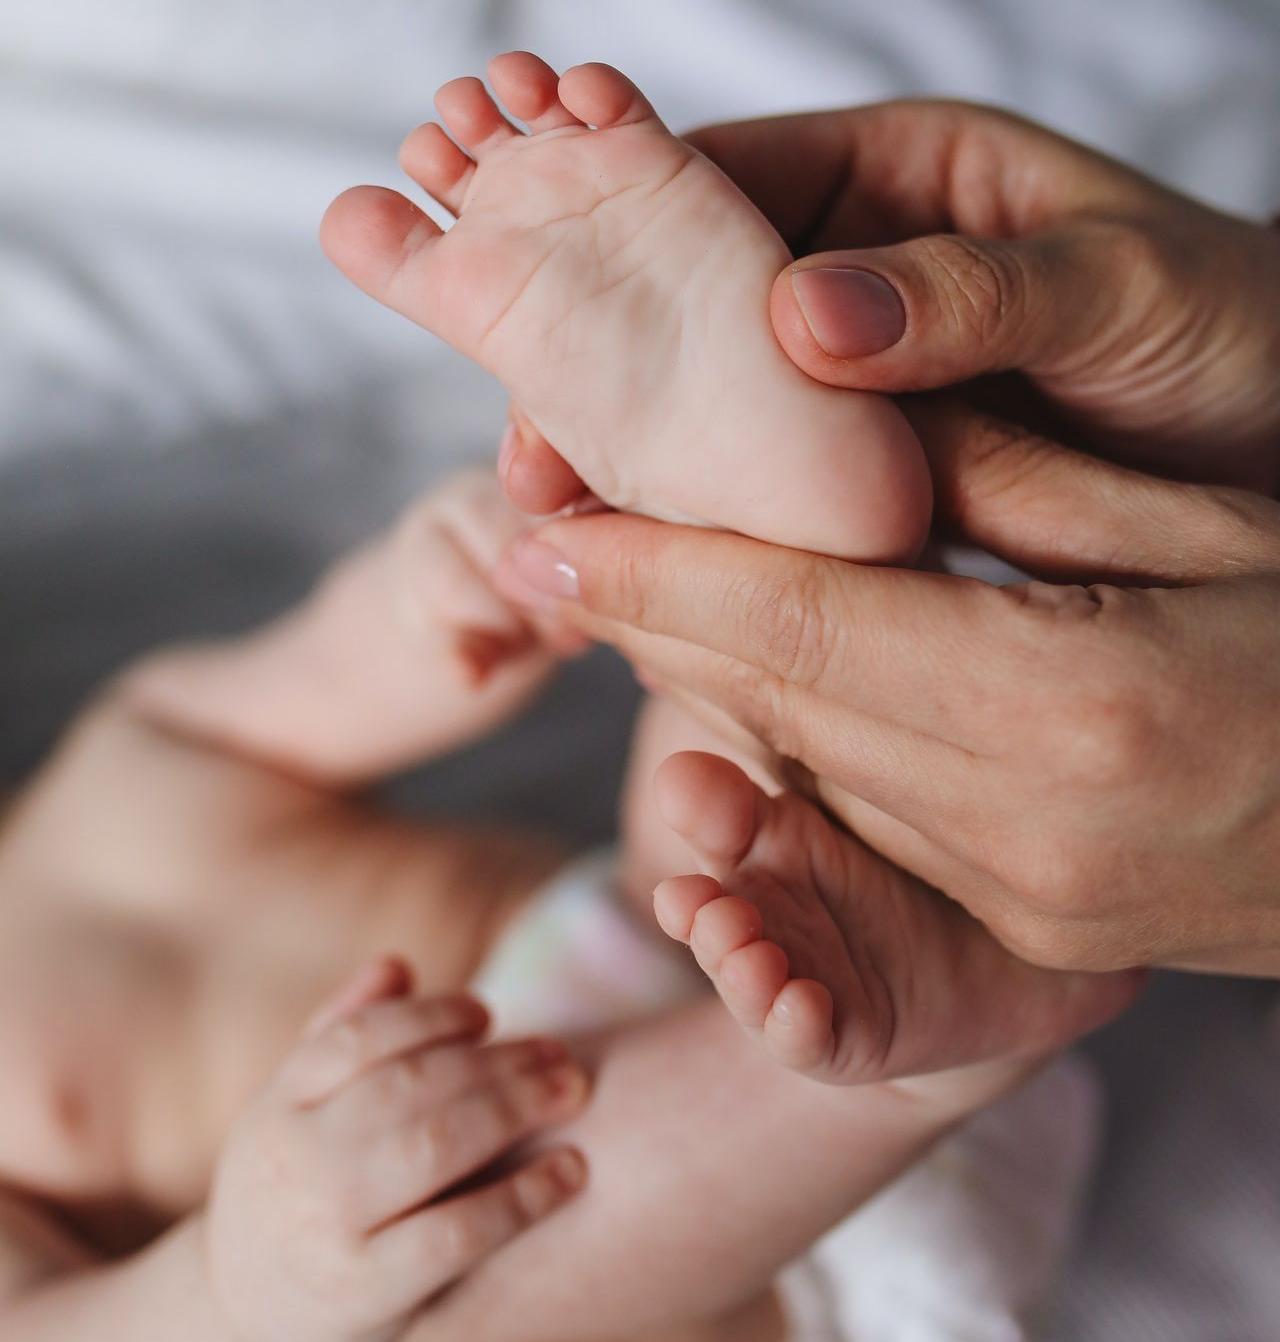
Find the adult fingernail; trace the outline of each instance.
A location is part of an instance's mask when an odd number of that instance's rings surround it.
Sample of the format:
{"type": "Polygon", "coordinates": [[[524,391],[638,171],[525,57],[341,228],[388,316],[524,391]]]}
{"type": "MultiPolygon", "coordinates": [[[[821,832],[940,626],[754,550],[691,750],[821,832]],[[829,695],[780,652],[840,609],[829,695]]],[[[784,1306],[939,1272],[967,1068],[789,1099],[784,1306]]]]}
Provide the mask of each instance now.
{"type": "Polygon", "coordinates": [[[580,596],[579,574],[560,551],[542,541],[524,538],[515,542],[509,550],[511,564],[522,581],[539,594],[561,600],[575,600],[580,596]]]}
{"type": "Polygon", "coordinates": [[[837,358],[856,358],[878,353],[896,344],[906,332],[906,312],[901,297],[893,286],[878,274],[862,269],[818,268],[792,271],[791,282],[797,303],[816,342],[827,354],[837,358]]]}

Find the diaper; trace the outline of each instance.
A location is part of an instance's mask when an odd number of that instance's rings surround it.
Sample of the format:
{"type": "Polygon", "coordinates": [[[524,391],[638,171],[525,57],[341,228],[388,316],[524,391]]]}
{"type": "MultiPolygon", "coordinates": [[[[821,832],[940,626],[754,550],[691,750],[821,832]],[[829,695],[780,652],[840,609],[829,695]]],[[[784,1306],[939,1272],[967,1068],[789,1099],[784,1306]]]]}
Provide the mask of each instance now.
{"type": "Polygon", "coordinates": [[[470,986],[492,1011],[496,1036],[539,1034],[570,1035],[608,1029],[671,1007],[706,990],[706,981],[687,953],[664,937],[653,922],[644,925],[624,899],[616,879],[616,854],[611,849],[589,852],[569,862],[538,891],[505,930],[470,986]]]}

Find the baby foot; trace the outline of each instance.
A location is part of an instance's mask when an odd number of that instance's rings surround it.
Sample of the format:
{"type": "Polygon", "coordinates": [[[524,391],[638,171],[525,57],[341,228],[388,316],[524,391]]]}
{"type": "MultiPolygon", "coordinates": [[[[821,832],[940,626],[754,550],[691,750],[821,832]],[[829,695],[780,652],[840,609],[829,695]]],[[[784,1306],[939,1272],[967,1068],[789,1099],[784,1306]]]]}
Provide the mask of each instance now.
{"type": "Polygon", "coordinates": [[[693,848],[705,873],[665,880],[655,891],[655,911],[667,934],[689,945],[732,1015],[784,1065],[823,1082],[849,1084],[923,1074],[999,1058],[1028,1059],[1049,1053],[1114,1016],[1132,1000],[1143,978],[1138,973],[1083,974],[1044,969],[1018,960],[958,905],[887,862],[827,820],[817,808],[794,795],[767,796],[734,765],[713,754],[685,753],[669,758],[656,775],[657,802],[664,818],[693,848]]]}
{"type": "Polygon", "coordinates": [[[494,88],[530,133],[513,128],[477,79],[457,79],[439,90],[436,107],[457,145],[434,123],[410,134],[402,150],[402,165],[459,220],[446,234],[401,195],[374,187],[357,187],[333,202],[321,230],[329,257],[361,288],[435,333],[497,375],[533,424],[600,498],[616,508],[736,530],[774,542],[861,560],[901,560],[915,555],[927,528],[931,487],[920,447],[900,411],[884,397],[831,389],[809,380],[783,355],[772,334],[767,308],[774,277],[790,258],[780,237],[739,190],[712,164],[666,129],[642,94],[619,72],[598,63],[576,67],[561,78],[528,52],[497,57],[488,68],[494,88]]]}

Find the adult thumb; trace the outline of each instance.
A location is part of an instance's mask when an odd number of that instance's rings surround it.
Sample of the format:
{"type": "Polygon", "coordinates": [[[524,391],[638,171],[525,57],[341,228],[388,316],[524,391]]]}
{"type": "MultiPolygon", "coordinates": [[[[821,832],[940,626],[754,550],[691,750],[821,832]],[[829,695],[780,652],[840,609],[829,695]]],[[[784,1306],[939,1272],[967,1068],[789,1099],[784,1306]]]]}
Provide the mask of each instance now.
{"type": "Polygon", "coordinates": [[[989,373],[1012,370],[1056,378],[1103,338],[1110,345],[1117,319],[1130,323],[1150,313],[1151,305],[1125,303],[1149,267],[1123,267],[1102,229],[1078,229],[1015,239],[987,239],[948,234],[929,235],[891,246],[811,255],[792,265],[776,281],[770,303],[775,331],[788,356],[809,375],[830,385],[894,392],[935,389],[989,373]]]}

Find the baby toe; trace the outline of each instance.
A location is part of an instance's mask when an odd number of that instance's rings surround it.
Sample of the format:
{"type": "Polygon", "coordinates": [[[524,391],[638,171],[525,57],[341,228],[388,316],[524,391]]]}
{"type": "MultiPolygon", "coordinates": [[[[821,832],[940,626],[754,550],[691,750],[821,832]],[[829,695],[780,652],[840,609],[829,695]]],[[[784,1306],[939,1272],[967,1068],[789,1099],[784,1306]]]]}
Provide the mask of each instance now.
{"type": "Polygon", "coordinates": [[[834,1045],[833,1020],[833,999],[825,986],[812,980],[796,979],[785,984],[775,998],[764,1022],[764,1034],[770,1050],[781,1064],[793,1070],[810,1074],[821,1072],[831,1059],[834,1045]]]}
{"type": "Polygon", "coordinates": [[[587,487],[571,466],[521,413],[513,405],[509,437],[503,442],[507,450],[499,464],[499,474],[504,492],[514,507],[526,514],[540,516],[552,514],[580,500],[587,492],[587,487]]]}
{"type": "Polygon", "coordinates": [[[708,975],[716,978],[726,955],[759,939],[762,931],[762,920],[759,911],[745,900],[730,896],[723,896],[704,905],[694,916],[689,943],[700,966],[708,975]]]}
{"type": "Polygon", "coordinates": [[[374,186],[358,186],[345,191],[330,204],[321,223],[320,238],[324,251],[339,269],[361,289],[391,306],[397,305],[396,276],[413,268],[408,262],[442,236],[442,230],[419,208],[397,192],[374,186]]]}
{"type": "Polygon", "coordinates": [[[654,910],[659,925],[666,935],[685,944],[689,943],[696,915],[705,905],[723,896],[722,888],[714,879],[700,874],[671,878],[660,883],[654,890],[654,910]]]}
{"type": "Polygon", "coordinates": [[[442,120],[454,138],[478,160],[502,145],[514,139],[518,133],[505,118],[480,80],[473,77],[463,77],[446,83],[437,93],[435,103],[442,120]]]}
{"type": "Polygon", "coordinates": [[[775,999],[788,981],[789,965],[785,952],[773,942],[757,940],[727,954],[722,961],[716,983],[717,990],[727,1009],[740,1024],[755,1029],[763,1027],[775,999]]]}
{"type": "Polygon", "coordinates": [[[661,125],[651,104],[636,86],[618,70],[603,63],[588,63],[569,70],[560,80],[559,89],[560,100],[566,108],[584,122],[601,129],[649,121],[661,125]]]}
{"type": "Polygon", "coordinates": [[[702,752],[683,752],[668,758],[655,774],[655,793],[660,817],[693,847],[700,858],[713,868],[739,862],[754,843],[768,799],[738,766],[720,757],[702,752]]]}
{"type": "Polygon", "coordinates": [[[496,57],[488,64],[489,76],[495,90],[509,111],[527,124],[532,132],[539,133],[562,128],[581,126],[582,122],[561,103],[558,93],[559,77],[551,66],[531,52],[513,51],[496,57]]]}
{"type": "Polygon", "coordinates": [[[426,191],[455,215],[459,214],[466,190],[475,171],[475,162],[435,123],[426,123],[410,133],[401,146],[399,161],[404,171],[426,191]]]}

